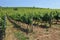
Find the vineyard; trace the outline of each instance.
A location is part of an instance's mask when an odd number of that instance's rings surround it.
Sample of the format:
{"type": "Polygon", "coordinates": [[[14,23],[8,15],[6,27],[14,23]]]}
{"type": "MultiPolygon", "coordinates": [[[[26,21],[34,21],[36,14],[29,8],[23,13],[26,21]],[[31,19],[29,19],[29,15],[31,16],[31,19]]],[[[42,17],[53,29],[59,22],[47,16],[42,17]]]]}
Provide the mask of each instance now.
{"type": "MultiPolygon", "coordinates": [[[[4,35],[6,34],[7,35],[5,32],[7,30],[7,28],[10,28],[11,25],[14,25],[14,27],[12,29],[14,29],[15,28],[16,32],[15,31],[13,32],[17,39],[17,40],[59,40],[60,36],[57,36],[56,39],[53,39],[53,36],[52,35],[53,35],[53,33],[55,33],[55,29],[56,31],[60,31],[60,9],[49,9],[49,8],[35,8],[35,7],[19,7],[17,8],[15,7],[15,8],[11,7],[10,8],[9,7],[0,7],[0,29],[3,29],[1,30],[2,32],[0,32],[0,34],[3,32],[3,35],[1,35],[5,37],[4,35]],[[41,36],[41,35],[51,35],[52,36],[52,38],[49,38],[49,36],[47,36],[47,37],[45,36],[45,37],[42,37],[39,39],[39,37],[37,38],[37,36],[39,36],[39,35],[41,36]],[[9,27],[6,28],[6,27],[8,24],[11,23],[11,25],[9,27]],[[9,20],[9,23],[8,22],[7,20],[9,20]],[[21,32],[20,32],[21,31],[21,32]],[[45,38],[46,37],[46,38],[45,38]],[[48,38],[47,37],[48,37],[48,38]],[[35,39],[36,38],[36,39],[35,39]],[[44,38],[44,39],[43,39],[44,38]],[[47,39],[46,38],[47,38],[47,39]]],[[[56,33],[55,35],[60,35],[59,33],[60,33],[60,32],[56,33]]],[[[12,38],[11,40],[13,40],[12,38]]],[[[11,32],[12,33],[12,32],[11,32]]]]}
{"type": "Polygon", "coordinates": [[[5,32],[5,27],[6,29],[5,25],[6,27],[5,18],[4,14],[0,13],[0,40],[2,40],[3,36],[4,38],[5,32]]]}

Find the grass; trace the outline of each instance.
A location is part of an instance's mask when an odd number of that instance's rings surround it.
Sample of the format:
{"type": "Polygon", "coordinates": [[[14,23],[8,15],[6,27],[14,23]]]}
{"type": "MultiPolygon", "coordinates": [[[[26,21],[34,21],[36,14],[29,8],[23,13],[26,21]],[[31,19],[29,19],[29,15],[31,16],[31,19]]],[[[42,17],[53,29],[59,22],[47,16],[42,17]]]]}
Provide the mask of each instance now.
{"type": "Polygon", "coordinates": [[[26,36],[25,38],[24,34],[21,34],[23,33],[16,31],[18,32],[14,32],[15,35],[18,40],[26,40],[26,36]]]}

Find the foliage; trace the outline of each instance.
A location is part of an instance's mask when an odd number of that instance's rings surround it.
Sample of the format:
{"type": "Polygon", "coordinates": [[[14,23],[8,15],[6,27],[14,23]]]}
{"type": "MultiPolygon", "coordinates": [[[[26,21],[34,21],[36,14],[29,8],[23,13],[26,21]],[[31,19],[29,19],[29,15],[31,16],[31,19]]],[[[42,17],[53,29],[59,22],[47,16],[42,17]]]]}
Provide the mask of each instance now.
{"type": "MultiPolygon", "coordinates": [[[[30,7],[20,7],[16,8],[18,7],[14,8],[13,7],[9,8],[0,8],[1,11],[0,11],[2,14],[3,15],[5,14],[3,13],[8,13],[6,14],[14,20],[26,23],[27,24],[33,24],[33,21],[39,21],[40,22],[41,21],[50,23],[52,21],[50,20],[56,19],[54,20],[59,20],[60,18],[60,10],[56,9],[58,10],[54,9],[42,8],[30,7]],[[18,9],[18,10],[17,11],[17,9],[18,9]],[[16,10],[16,11],[15,12],[15,10],[16,10]]],[[[2,18],[4,20],[3,16],[2,18]]]]}
{"type": "Polygon", "coordinates": [[[14,32],[14,33],[17,39],[18,37],[18,40],[26,40],[26,37],[24,36],[25,35],[19,32],[14,32]]]}

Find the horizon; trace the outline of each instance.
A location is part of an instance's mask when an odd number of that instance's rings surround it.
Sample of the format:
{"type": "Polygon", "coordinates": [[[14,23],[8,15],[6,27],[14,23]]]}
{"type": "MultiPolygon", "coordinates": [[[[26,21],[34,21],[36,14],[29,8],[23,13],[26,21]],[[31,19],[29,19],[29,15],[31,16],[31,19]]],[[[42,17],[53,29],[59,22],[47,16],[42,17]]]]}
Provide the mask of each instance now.
{"type": "MultiPolygon", "coordinates": [[[[11,7],[6,7],[0,6],[0,7],[5,8],[21,8],[19,7],[15,7],[9,6],[11,7]]],[[[45,9],[60,9],[60,8],[44,8],[45,9]]],[[[23,8],[34,8],[32,7],[20,7],[23,8]]],[[[33,7],[36,8],[42,8],[44,7],[33,7]]]]}

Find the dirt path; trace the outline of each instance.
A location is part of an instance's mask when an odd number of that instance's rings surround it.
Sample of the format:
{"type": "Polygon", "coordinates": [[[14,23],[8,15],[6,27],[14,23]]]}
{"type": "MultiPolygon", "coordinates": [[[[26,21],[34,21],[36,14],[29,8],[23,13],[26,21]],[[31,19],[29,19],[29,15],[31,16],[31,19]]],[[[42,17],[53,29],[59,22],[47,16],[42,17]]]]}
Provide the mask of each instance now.
{"type": "Polygon", "coordinates": [[[7,19],[6,18],[7,22],[7,27],[5,33],[6,31],[4,40],[17,40],[17,39],[14,35],[14,31],[15,31],[17,30],[13,28],[14,25],[7,19]]]}

